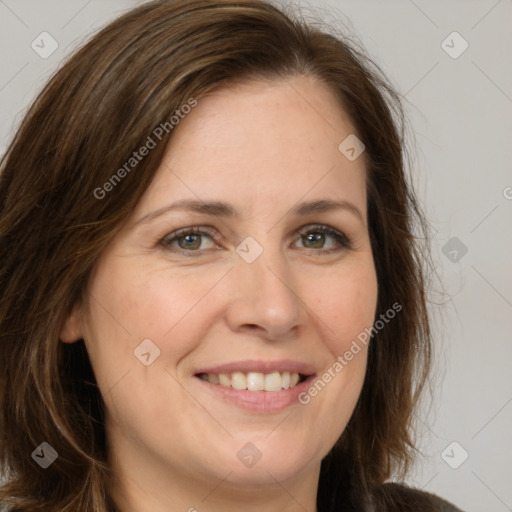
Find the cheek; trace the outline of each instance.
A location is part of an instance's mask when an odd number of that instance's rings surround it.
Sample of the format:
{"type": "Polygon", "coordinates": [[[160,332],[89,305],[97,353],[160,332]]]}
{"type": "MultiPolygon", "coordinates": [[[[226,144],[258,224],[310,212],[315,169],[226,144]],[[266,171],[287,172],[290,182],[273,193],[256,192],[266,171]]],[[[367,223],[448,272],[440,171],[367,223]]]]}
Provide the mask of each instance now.
{"type": "Polygon", "coordinates": [[[134,350],[143,340],[150,339],[160,350],[160,362],[174,363],[192,350],[201,338],[200,334],[210,323],[204,299],[213,288],[220,276],[191,270],[179,272],[169,269],[165,262],[150,266],[137,264],[133,260],[120,258],[111,258],[108,263],[99,267],[90,284],[90,318],[87,323],[89,334],[86,341],[91,358],[97,362],[95,368],[111,374],[111,368],[130,367],[134,360],[134,350]],[[198,321],[197,312],[201,312],[201,322],[198,321]],[[109,264],[116,259],[115,264],[109,264]]]}
{"type": "Polygon", "coordinates": [[[348,422],[361,392],[366,370],[367,354],[367,343],[360,340],[369,341],[369,336],[365,333],[365,329],[370,329],[375,319],[378,292],[377,279],[372,258],[361,257],[341,266],[339,270],[321,280],[323,293],[310,294],[310,299],[315,305],[314,312],[319,319],[316,325],[321,332],[324,345],[328,353],[323,370],[307,391],[300,399],[301,403],[313,408],[315,417],[321,417],[325,436],[323,443],[327,452],[336,441],[348,422]]]}
{"type": "Polygon", "coordinates": [[[323,331],[325,335],[324,339],[334,358],[344,353],[361,332],[372,326],[376,312],[378,287],[373,261],[361,261],[349,266],[345,266],[341,270],[322,279],[322,285],[316,289],[323,290],[311,296],[311,300],[315,307],[315,312],[324,324],[323,331]]]}
{"type": "Polygon", "coordinates": [[[130,283],[130,288],[125,288],[122,292],[125,298],[125,306],[121,314],[133,327],[133,331],[140,339],[149,338],[158,343],[162,353],[162,362],[175,363],[196,348],[212,324],[219,316],[218,306],[220,297],[215,298],[217,293],[216,286],[224,273],[224,269],[218,269],[214,272],[195,268],[175,270],[164,262],[152,266],[139,273],[135,272],[125,280],[130,283]]]}

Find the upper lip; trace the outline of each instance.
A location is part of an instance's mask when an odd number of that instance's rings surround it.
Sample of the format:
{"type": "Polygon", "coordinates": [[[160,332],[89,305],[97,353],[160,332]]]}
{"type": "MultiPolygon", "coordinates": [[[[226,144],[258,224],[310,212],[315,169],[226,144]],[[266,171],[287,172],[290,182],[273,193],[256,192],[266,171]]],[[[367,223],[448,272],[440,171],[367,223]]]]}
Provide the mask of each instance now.
{"type": "Polygon", "coordinates": [[[315,373],[311,365],[307,363],[287,359],[285,360],[270,361],[260,360],[251,360],[235,361],[208,367],[201,368],[194,373],[198,374],[205,373],[216,374],[225,373],[227,374],[237,372],[247,373],[252,372],[264,373],[283,372],[298,373],[309,377],[315,373]]]}

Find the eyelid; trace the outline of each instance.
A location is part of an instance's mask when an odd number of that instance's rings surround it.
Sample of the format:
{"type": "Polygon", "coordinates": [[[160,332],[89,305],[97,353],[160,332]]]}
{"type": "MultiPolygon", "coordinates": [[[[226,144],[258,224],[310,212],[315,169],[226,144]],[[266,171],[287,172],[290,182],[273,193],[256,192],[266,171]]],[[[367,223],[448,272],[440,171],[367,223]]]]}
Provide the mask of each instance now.
{"type": "Polygon", "coordinates": [[[166,235],[163,239],[170,237],[175,238],[180,236],[184,234],[190,234],[188,233],[197,234],[207,234],[213,237],[216,230],[208,226],[191,226],[189,227],[181,228],[166,235]]]}

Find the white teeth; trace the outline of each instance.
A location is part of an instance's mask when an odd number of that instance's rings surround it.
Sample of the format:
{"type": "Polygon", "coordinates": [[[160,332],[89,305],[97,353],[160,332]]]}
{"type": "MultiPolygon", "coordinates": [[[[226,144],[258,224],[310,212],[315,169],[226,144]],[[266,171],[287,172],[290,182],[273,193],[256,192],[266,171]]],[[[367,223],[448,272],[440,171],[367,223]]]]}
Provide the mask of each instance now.
{"type": "Polygon", "coordinates": [[[250,372],[247,376],[247,389],[253,391],[260,391],[265,389],[265,378],[263,373],[250,372]]]}
{"type": "Polygon", "coordinates": [[[288,389],[290,386],[290,372],[283,372],[282,375],[282,386],[284,389],[288,389]]]}
{"type": "Polygon", "coordinates": [[[231,387],[231,375],[229,374],[221,374],[223,373],[219,374],[219,381],[220,385],[229,387],[230,385],[231,387]]]}
{"type": "Polygon", "coordinates": [[[240,372],[236,372],[231,374],[231,385],[234,389],[241,390],[247,389],[247,379],[246,375],[240,372]]]}
{"type": "Polygon", "coordinates": [[[281,375],[279,372],[275,372],[270,374],[265,375],[265,388],[263,388],[267,391],[279,391],[282,387],[282,380],[281,375]]]}
{"type": "Polygon", "coordinates": [[[201,374],[200,378],[211,383],[238,390],[261,391],[279,391],[283,389],[288,389],[297,385],[300,379],[299,373],[291,373],[286,371],[284,372],[274,372],[269,374],[265,374],[257,372],[248,372],[247,374],[240,372],[234,372],[230,374],[223,373],[217,374],[201,374]]]}

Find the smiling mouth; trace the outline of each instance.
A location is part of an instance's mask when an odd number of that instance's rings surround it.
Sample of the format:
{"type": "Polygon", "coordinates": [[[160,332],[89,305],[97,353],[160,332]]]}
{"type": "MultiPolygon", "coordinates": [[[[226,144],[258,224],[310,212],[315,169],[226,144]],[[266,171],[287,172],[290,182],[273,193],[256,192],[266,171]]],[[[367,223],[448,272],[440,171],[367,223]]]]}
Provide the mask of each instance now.
{"type": "Polygon", "coordinates": [[[239,390],[275,392],[292,388],[307,379],[307,376],[294,372],[275,372],[269,373],[251,372],[245,373],[241,372],[225,373],[199,373],[195,375],[202,380],[212,384],[234,389],[239,390]]]}

